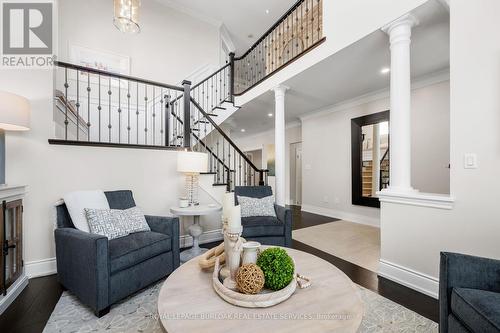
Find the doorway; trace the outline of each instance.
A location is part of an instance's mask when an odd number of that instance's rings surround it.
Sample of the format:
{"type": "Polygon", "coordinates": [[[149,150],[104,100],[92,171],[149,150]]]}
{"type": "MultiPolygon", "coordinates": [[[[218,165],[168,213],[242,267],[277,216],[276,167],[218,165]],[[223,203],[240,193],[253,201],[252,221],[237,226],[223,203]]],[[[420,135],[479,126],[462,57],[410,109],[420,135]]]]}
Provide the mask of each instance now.
{"type": "Polygon", "coordinates": [[[300,206],[302,203],[302,142],[298,142],[290,144],[290,204],[300,206]]]}

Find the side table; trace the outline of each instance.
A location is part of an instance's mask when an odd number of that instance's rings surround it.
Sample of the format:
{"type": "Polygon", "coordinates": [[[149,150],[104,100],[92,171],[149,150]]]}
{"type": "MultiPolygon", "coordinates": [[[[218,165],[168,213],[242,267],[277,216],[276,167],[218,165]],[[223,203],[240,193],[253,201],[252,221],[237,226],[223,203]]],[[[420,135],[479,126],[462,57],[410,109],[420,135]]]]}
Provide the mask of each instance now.
{"type": "Polygon", "coordinates": [[[193,216],[193,223],[188,229],[189,235],[193,237],[193,248],[180,252],[180,259],[181,263],[184,263],[195,257],[196,257],[207,251],[207,249],[201,248],[199,246],[199,237],[204,232],[200,224],[200,216],[208,215],[222,211],[222,207],[217,204],[213,205],[204,205],[192,206],[184,208],[176,207],[171,207],[170,212],[177,216],[193,216]]]}

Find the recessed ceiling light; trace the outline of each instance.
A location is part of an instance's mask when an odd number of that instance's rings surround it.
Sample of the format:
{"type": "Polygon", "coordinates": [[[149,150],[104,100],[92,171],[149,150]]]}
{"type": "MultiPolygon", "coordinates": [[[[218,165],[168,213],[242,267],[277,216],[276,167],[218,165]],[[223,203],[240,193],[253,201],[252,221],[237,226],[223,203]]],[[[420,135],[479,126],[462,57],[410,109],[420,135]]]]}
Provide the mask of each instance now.
{"type": "Polygon", "coordinates": [[[266,9],[265,12],[267,14],[269,14],[270,10],[269,12],[269,9],[266,9]]]}
{"type": "Polygon", "coordinates": [[[273,113],[269,113],[268,116],[269,117],[273,117],[273,113]]]}
{"type": "Polygon", "coordinates": [[[381,69],[380,72],[382,74],[386,74],[390,72],[390,68],[386,67],[385,67],[381,69]]]}
{"type": "Polygon", "coordinates": [[[245,132],[246,130],[245,129],[241,129],[241,132],[245,132]]]}
{"type": "Polygon", "coordinates": [[[247,37],[251,39],[252,38],[255,36],[253,34],[249,34],[247,37]]]}

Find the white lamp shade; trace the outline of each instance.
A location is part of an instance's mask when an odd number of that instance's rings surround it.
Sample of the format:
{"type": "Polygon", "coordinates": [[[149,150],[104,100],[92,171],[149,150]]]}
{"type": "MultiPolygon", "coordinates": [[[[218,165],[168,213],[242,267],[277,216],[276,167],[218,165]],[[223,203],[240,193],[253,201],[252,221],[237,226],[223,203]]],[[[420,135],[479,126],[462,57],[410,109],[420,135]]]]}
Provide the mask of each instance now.
{"type": "Polygon", "coordinates": [[[24,131],[30,129],[30,104],[27,99],[18,95],[3,91],[0,91],[0,129],[8,131],[24,131]]]}
{"type": "Polygon", "coordinates": [[[208,156],[206,153],[182,151],[178,153],[177,162],[177,171],[185,173],[202,173],[208,171],[208,156]]]}

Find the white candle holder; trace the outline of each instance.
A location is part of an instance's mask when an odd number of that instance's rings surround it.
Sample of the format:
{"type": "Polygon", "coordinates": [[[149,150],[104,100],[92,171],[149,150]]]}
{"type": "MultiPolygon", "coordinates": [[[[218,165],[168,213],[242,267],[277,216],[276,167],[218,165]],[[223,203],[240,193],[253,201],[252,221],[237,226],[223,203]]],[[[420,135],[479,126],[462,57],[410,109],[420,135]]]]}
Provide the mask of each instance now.
{"type": "Polygon", "coordinates": [[[242,245],[243,243],[240,237],[242,233],[242,227],[231,227],[225,224],[224,231],[224,246],[226,261],[226,266],[229,270],[229,275],[224,279],[223,284],[226,287],[232,290],[237,290],[236,275],[238,270],[240,266],[241,259],[242,245]]]}

